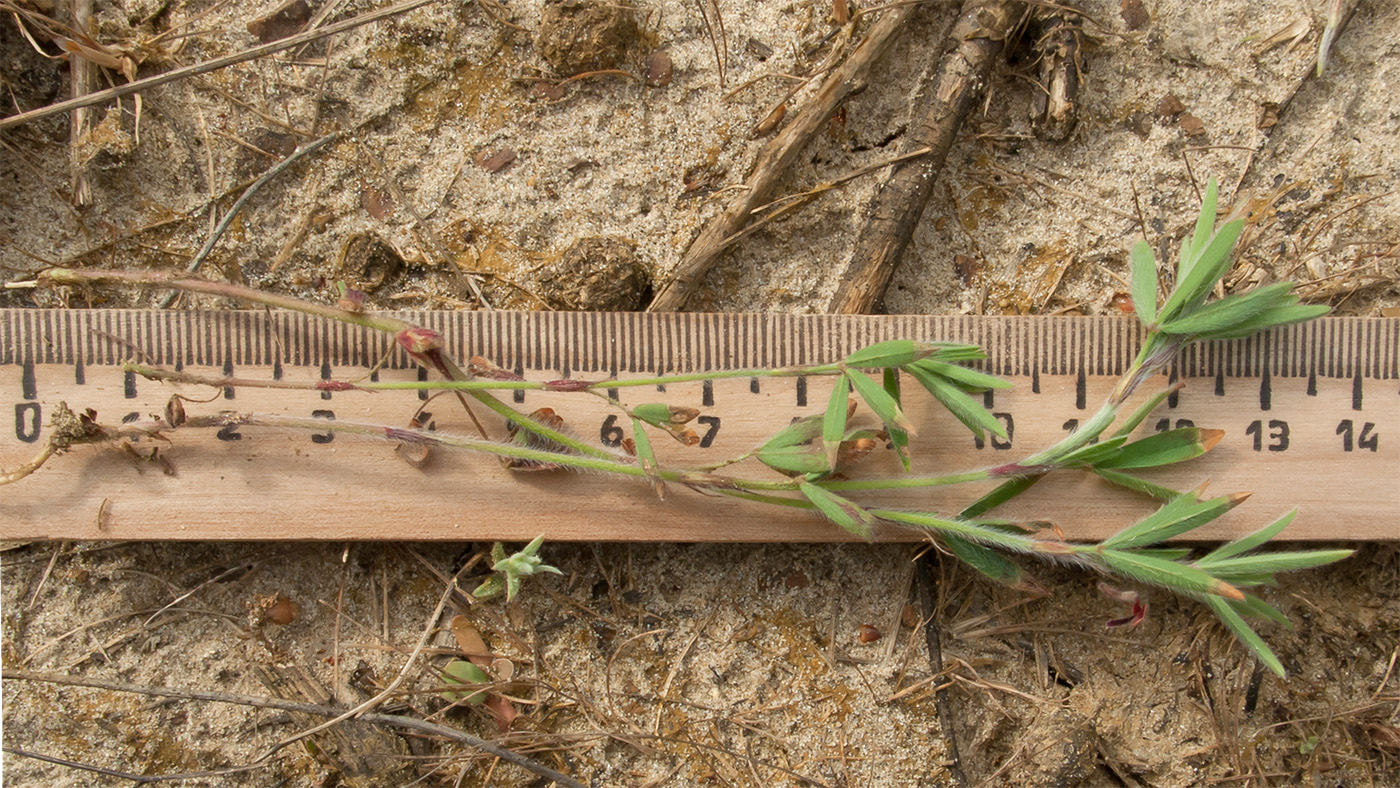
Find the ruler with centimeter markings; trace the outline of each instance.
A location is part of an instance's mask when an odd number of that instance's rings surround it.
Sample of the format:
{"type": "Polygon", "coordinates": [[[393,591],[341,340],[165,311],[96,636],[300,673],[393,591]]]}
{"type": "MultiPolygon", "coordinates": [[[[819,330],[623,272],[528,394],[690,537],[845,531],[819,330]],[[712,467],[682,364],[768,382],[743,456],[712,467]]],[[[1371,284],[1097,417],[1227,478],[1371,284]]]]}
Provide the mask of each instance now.
{"type": "MultiPolygon", "coordinates": [[[[56,458],[31,477],[0,489],[0,539],[321,539],[526,540],[542,533],[552,540],[839,541],[848,536],[810,513],[706,496],[673,484],[659,501],[646,483],[591,474],[510,472],[493,458],[438,452],[423,469],[406,463],[386,444],[335,433],[336,419],[403,427],[421,406],[433,429],[470,434],[470,423],[454,399],[413,392],[328,392],[177,385],[147,381],[119,369],[125,359],[216,376],[310,381],[366,377],[388,380],[427,379],[386,335],[296,314],[263,311],[39,310],[0,310],[0,468],[13,468],[36,455],[59,401],[111,423],[160,413],[173,392],[206,402],[185,404],[191,413],[231,410],[324,417],[326,431],[310,434],[246,428],[176,431],[167,445],[144,441],[135,453],[85,446],[56,458]],[[161,463],[137,460],[158,447],[161,463]]],[[[441,332],[454,358],[480,355],[534,380],[619,377],[826,363],[872,342],[900,338],[978,343],[990,356],[981,366],[1018,384],[984,399],[1010,436],[979,441],[906,380],[906,408],[919,433],[913,438],[914,474],[944,473],[1010,462],[1049,445],[1095,410],[1134,355],[1143,332],[1126,318],[418,312],[399,315],[441,332]]],[[[1224,440],[1205,457],[1144,474],[1156,483],[1187,490],[1209,479],[1214,493],[1252,491],[1255,496],[1199,536],[1223,539],[1255,529],[1295,505],[1302,511],[1283,537],[1310,540],[1400,539],[1400,319],[1332,318],[1245,339],[1189,347],[1171,373],[1188,385],[1142,425],[1143,433],[1191,424],[1225,430],[1224,440]]],[[[798,416],[823,412],[830,378],[733,379],[621,390],[626,403],[661,402],[699,407],[700,446],[685,448],[660,435],[651,439],[663,467],[693,467],[741,454],[798,416]]],[[[1052,521],[1071,539],[1099,539],[1151,512],[1152,504],[1084,474],[1064,471],[997,511],[1002,516],[1052,521]]],[[[628,426],[599,397],[519,391],[500,395],[523,411],[550,406],[580,436],[616,445],[628,426]]],[[[881,506],[954,513],[990,487],[965,485],[880,494],[881,506]]],[[[901,473],[891,451],[867,458],[857,475],[901,473]]],[[[751,461],[728,470],[760,479],[772,473],[751,461]]],[[[497,439],[504,431],[500,422],[487,421],[497,439]]],[[[912,538],[892,530],[883,539],[912,538]]]]}

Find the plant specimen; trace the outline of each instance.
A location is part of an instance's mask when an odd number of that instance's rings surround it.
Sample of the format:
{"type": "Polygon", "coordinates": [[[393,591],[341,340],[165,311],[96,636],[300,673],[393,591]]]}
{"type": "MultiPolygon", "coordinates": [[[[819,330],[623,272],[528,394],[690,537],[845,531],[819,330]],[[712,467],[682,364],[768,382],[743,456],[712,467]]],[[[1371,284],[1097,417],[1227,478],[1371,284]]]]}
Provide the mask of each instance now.
{"type": "MultiPolygon", "coordinates": [[[[916,427],[904,414],[905,389],[911,379],[975,436],[1005,435],[1002,424],[971,395],[1011,384],[966,365],[985,358],[975,345],[897,340],[871,345],[833,363],[771,369],[720,370],[629,379],[531,381],[477,356],[463,366],[448,356],[436,332],[389,316],[321,305],[179,274],[48,269],[38,279],[45,286],[128,286],[196,292],[301,312],[387,332],[415,361],[443,378],[424,382],[315,381],[306,383],[217,378],[129,363],[125,369],[155,379],[220,386],[270,386],[325,391],[425,390],[452,392],[471,413],[469,399],[505,419],[507,435],[494,441],[474,414],[478,436],[457,435],[420,428],[337,421],[335,432],[396,442],[409,459],[431,450],[491,453],[515,471],[587,471],[643,480],[663,497],[669,484],[764,505],[806,509],[857,535],[868,539],[878,527],[899,527],[927,533],[949,552],[997,582],[1030,589],[1037,587],[1013,557],[1021,555],[1083,567],[1107,576],[1163,588],[1203,601],[1250,651],[1280,676],[1283,666],[1246,619],[1264,618],[1287,624],[1285,617],[1249,589],[1273,583],[1276,573],[1333,563],[1351,554],[1349,550],[1255,551],[1290,524],[1291,512],[1255,533],[1202,554],[1168,543],[1211,522],[1245,500],[1241,494],[1206,498],[1202,489],[1182,492],[1155,484],[1135,472],[1200,457],[1221,439],[1218,430],[1183,427],[1136,439],[1133,432],[1173,389],[1153,391],[1130,407],[1137,390],[1155,381],[1183,347],[1195,340],[1233,338],[1321,316],[1328,307],[1302,305],[1284,282],[1213,300],[1212,293],[1229,268],[1245,220],[1236,218],[1216,227],[1217,186],[1211,181],[1193,233],[1183,242],[1170,293],[1160,300],[1157,263],[1144,240],[1131,251],[1131,301],[1148,334],[1139,352],[1096,414],[1058,442],[1010,463],[945,475],[909,474],[916,427]],[[835,383],[824,411],[786,425],[752,451],[703,467],[671,468],[659,463],[651,441],[661,435],[689,444],[699,440],[688,424],[700,414],[692,408],[656,403],[629,407],[618,393],[628,388],[713,379],[824,375],[835,383]],[[994,509],[1059,470],[1086,472],[1160,502],[1159,509],[1098,543],[1071,543],[994,515],[994,509]],[[556,391],[603,399],[631,428],[620,449],[595,445],[572,434],[550,408],[523,414],[495,397],[495,391],[556,391]],[[975,483],[995,482],[995,488],[953,513],[882,507],[881,492],[975,483]],[[852,470],[860,460],[889,443],[906,474],[867,479],[852,470]],[[851,419],[859,402],[880,420],[879,428],[861,428],[851,419]],[[746,460],[777,472],[759,478],[735,472],[746,460]]],[[[323,430],[323,420],[239,412],[187,413],[178,395],[161,417],[110,426],[60,407],[47,445],[35,460],[0,477],[13,482],[35,471],[50,457],[76,444],[114,442],[199,428],[239,426],[323,430]]],[[[477,594],[514,596],[523,577],[554,570],[540,561],[538,539],[513,556],[498,548],[492,575],[477,594]]]]}

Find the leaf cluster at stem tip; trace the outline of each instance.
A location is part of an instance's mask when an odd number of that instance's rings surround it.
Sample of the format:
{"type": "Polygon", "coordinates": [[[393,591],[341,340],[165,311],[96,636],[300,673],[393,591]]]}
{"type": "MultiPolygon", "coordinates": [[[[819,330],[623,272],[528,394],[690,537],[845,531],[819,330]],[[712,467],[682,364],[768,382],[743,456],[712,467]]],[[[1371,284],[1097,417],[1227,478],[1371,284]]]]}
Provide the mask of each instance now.
{"type": "Polygon", "coordinates": [[[1138,319],[1151,330],[1164,335],[1204,339],[1240,338],[1274,327],[1305,321],[1326,314],[1330,309],[1324,305],[1302,305],[1292,291],[1292,283],[1280,282],[1206,303],[1207,297],[1232,265],[1234,248],[1245,227],[1244,219],[1235,218],[1215,228],[1219,184],[1211,178],[1193,234],[1182,244],[1175,278],[1176,288],[1159,308],[1157,301],[1158,281],[1157,263],[1146,240],[1139,241],[1131,251],[1131,296],[1138,319]]]}

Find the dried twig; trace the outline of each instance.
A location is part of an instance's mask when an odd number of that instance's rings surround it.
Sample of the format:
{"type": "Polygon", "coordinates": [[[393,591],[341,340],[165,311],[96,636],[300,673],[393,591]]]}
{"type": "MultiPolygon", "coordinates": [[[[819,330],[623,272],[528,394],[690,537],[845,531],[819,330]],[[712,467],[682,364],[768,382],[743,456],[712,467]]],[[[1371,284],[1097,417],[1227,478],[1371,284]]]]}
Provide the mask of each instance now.
{"type": "MultiPolygon", "coordinates": [[[[925,620],[924,633],[930,668],[935,677],[944,672],[941,645],[937,592],[941,560],[937,549],[930,549],[918,560],[920,571],[920,592],[923,616],[925,620]]],[[[953,713],[947,691],[935,691],[935,705],[943,735],[949,763],[947,768],[957,785],[965,788],[970,784],[962,768],[957,744],[953,713]]]]}
{"type": "MultiPolygon", "coordinates": [[[[339,707],[303,703],[253,695],[141,685],[133,683],[30,671],[5,670],[1,678],[12,681],[33,681],[179,699],[236,704],[340,719],[346,716],[346,710],[339,707]]],[[[519,766],[542,778],[573,788],[584,788],[581,783],[551,768],[494,743],[451,727],[406,716],[375,713],[364,713],[355,718],[363,722],[427,733],[466,745],[519,766]]],[[[239,769],[256,768],[251,765],[239,769]]]]}
{"type": "MultiPolygon", "coordinates": [[[[69,145],[70,184],[73,204],[80,206],[87,205],[91,200],[91,186],[88,180],[80,149],[83,138],[91,128],[91,114],[86,107],[73,110],[70,124],[69,145]]],[[[80,98],[89,93],[96,82],[96,66],[78,52],[70,53],[70,80],[72,97],[80,98]]],[[[87,32],[92,22],[93,0],[74,0],[71,7],[73,24],[79,31],[87,32]]]]}
{"type": "Polygon", "coordinates": [[[1011,0],[967,0],[948,38],[948,48],[932,78],[931,103],[922,120],[912,128],[905,144],[912,148],[931,147],[931,154],[899,165],[872,199],[866,214],[868,218],[837,291],[826,311],[845,314],[869,313],[881,299],[921,216],[935,181],[963,121],[974,106],[1003,47],[1004,37],[1021,14],[1022,4],[1011,0]]]}
{"type": "Polygon", "coordinates": [[[659,291],[648,309],[655,312],[681,310],[699,286],[700,281],[749,221],[754,209],[764,204],[779,180],[810,140],[824,128],[831,114],[865,78],[870,69],[907,24],[913,7],[901,7],[886,11],[874,24],[865,38],[844,62],[830,73],[818,91],[779,133],[759,152],[752,169],[735,199],[719,214],[710,220],[688,249],[667,283],[659,291]]]}
{"type": "Polygon", "coordinates": [[[1052,142],[1062,142],[1069,138],[1077,123],[1079,108],[1078,92],[1081,86],[1081,60],[1082,18],[1074,9],[1066,5],[1059,5],[1045,11],[1040,17],[1038,26],[1040,31],[1035,47],[1038,57],[1038,90],[1033,97],[1032,128],[1038,138],[1052,142]]]}
{"type": "Polygon", "coordinates": [[[403,14],[439,0],[410,0],[319,29],[313,30],[229,55],[180,68],[126,84],[0,119],[0,131],[42,118],[103,103],[155,87],[270,55],[388,18],[403,14]]]}

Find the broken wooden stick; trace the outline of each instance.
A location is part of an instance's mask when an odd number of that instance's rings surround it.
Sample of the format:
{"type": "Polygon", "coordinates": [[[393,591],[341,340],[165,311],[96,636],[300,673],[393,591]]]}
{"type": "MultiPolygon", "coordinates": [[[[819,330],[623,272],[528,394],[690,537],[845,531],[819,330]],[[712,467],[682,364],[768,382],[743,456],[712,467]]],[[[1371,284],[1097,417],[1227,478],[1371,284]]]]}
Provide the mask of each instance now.
{"type": "Polygon", "coordinates": [[[824,128],[832,112],[864,82],[865,75],[903,29],[917,6],[900,6],[885,11],[873,25],[865,38],[844,62],[831,71],[818,91],[781,131],[759,152],[751,171],[733,201],[708,222],[690,246],[665,285],[660,289],[647,311],[660,312],[681,310],[696,290],[701,280],[750,220],[752,211],[767,202],[776,184],[810,140],[824,128]]]}
{"type": "Polygon", "coordinates": [[[909,149],[930,147],[930,154],[898,165],[870,202],[866,221],[837,291],[826,311],[834,313],[858,314],[871,312],[882,297],[928,201],[933,185],[962,124],[980,96],[1010,28],[1022,14],[1023,4],[1009,0],[966,0],[948,38],[947,49],[932,80],[931,103],[923,118],[913,126],[904,144],[909,149]]]}

